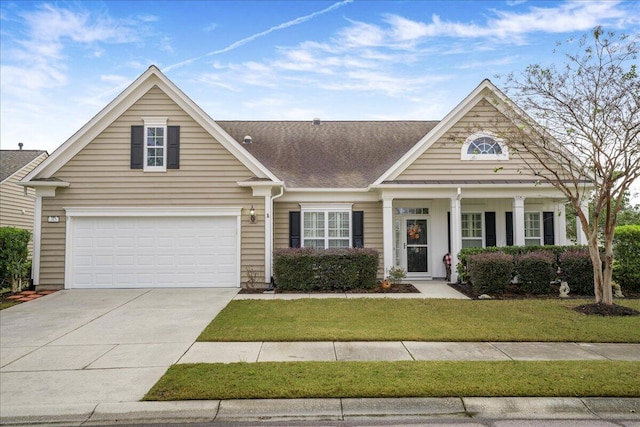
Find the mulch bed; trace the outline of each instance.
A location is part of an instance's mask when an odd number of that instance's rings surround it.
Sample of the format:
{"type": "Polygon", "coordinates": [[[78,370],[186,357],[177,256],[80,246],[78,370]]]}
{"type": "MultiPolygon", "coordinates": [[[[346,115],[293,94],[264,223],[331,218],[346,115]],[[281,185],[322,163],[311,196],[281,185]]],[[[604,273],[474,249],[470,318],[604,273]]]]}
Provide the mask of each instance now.
{"type": "MultiPolygon", "coordinates": [[[[587,315],[614,316],[639,316],[640,312],[634,309],[616,304],[589,303],[570,308],[575,311],[587,315]]],[[[559,286],[556,285],[552,287],[554,293],[541,295],[524,293],[518,290],[517,285],[510,285],[504,294],[496,296],[492,295],[492,299],[501,300],[524,299],[554,299],[577,300],[583,300],[588,299],[593,300],[594,296],[580,295],[571,295],[567,298],[559,298],[559,286]]],[[[478,299],[478,294],[472,290],[471,285],[465,284],[449,283],[449,286],[473,299],[478,299]]],[[[640,298],[640,294],[632,292],[623,292],[626,298],[635,299],[640,298]]]]}
{"type": "MultiPolygon", "coordinates": [[[[360,288],[344,290],[337,289],[325,290],[315,290],[311,293],[325,293],[329,294],[336,293],[367,293],[371,294],[375,293],[379,293],[383,294],[388,293],[420,293],[412,284],[405,284],[391,285],[391,288],[387,289],[383,289],[379,283],[375,288],[360,288]]],[[[242,288],[239,293],[242,294],[261,294],[268,290],[264,289],[247,288],[242,288]]],[[[274,293],[283,294],[298,294],[302,293],[305,294],[310,292],[281,290],[276,288],[274,293]]]]}

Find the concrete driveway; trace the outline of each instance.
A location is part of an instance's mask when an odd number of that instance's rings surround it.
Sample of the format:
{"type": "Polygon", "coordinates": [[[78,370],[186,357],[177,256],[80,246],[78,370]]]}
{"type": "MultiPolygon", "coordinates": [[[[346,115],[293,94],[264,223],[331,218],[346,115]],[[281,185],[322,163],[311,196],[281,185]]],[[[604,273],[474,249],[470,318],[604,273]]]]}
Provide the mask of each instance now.
{"type": "Polygon", "coordinates": [[[189,348],[203,329],[238,292],[237,288],[216,289],[161,289],[65,290],[0,312],[0,415],[20,408],[27,411],[51,405],[93,406],[103,402],[131,402],[140,400],[149,389],[189,348]]]}

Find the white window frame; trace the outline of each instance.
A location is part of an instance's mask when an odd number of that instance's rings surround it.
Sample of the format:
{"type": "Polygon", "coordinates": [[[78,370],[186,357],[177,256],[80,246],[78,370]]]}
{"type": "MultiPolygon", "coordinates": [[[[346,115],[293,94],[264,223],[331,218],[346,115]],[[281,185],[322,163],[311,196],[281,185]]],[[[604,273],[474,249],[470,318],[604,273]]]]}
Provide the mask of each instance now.
{"type": "Polygon", "coordinates": [[[301,208],[301,247],[307,247],[304,241],[311,240],[323,240],[323,248],[328,250],[330,241],[343,240],[347,240],[347,245],[345,248],[351,247],[353,233],[352,208],[353,204],[309,204],[306,203],[300,204],[301,208]],[[349,227],[348,237],[329,237],[329,213],[346,213],[349,227]],[[324,231],[323,236],[305,236],[305,215],[312,213],[323,213],[324,231]]]}
{"type": "Polygon", "coordinates": [[[168,156],[168,151],[167,118],[145,117],[147,118],[143,118],[144,122],[144,129],[143,152],[144,150],[143,169],[146,172],[166,172],[168,156]],[[151,148],[159,148],[156,146],[148,146],[148,130],[154,128],[163,128],[163,139],[162,152],[163,166],[148,166],[148,150],[151,148]]]}
{"type": "MultiPolygon", "coordinates": [[[[484,215],[480,212],[462,212],[461,215],[460,233],[462,241],[475,241],[480,240],[480,246],[472,246],[475,247],[485,247],[485,232],[484,215]],[[480,236],[468,237],[464,237],[463,234],[464,234],[463,219],[467,215],[478,215],[480,218],[480,236]]],[[[462,245],[463,248],[468,247],[463,244],[462,245]]]]}
{"type": "Polygon", "coordinates": [[[496,160],[500,161],[509,160],[509,151],[507,146],[502,139],[489,132],[478,132],[469,136],[462,145],[461,152],[461,160],[496,160]],[[468,151],[470,145],[479,138],[490,138],[499,144],[502,154],[469,154],[468,151]]]}
{"type": "Polygon", "coordinates": [[[536,211],[529,211],[524,213],[524,218],[525,246],[532,246],[543,245],[543,217],[542,212],[536,211]],[[533,229],[529,226],[534,222],[529,218],[533,215],[537,215],[537,226],[538,236],[532,235],[533,229]]]}

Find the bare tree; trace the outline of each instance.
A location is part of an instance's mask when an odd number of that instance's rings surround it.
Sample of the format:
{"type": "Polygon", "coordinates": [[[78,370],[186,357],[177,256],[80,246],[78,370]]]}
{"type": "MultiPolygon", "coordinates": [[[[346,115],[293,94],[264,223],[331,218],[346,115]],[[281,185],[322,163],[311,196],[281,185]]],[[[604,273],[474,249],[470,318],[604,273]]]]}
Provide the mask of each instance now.
{"type": "Polygon", "coordinates": [[[507,138],[511,150],[522,158],[527,166],[528,171],[562,192],[574,208],[587,238],[594,274],[595,303],[613,304],[611,285],[613,256],[612,244],[618,214],[625,205],[625,197],[634,181],[640,176],[640,78],[636,61],[638,56],[640,36],[631,37],[603,31],[601,27],[596,28],[578,40],[560,44],[554,53],[563,47],[564,63],[560,66],[529,65],[522,73],[509,75],[506,79],[506,93],[523,109],[509,118],[517,124],[518,134],[507,138]],[[592,198],[593,202],[592,222],[581,207],[592,198]],[[599,243],[604,247],[603,255],[599,250],[599,243]],[[577,52],[566,52],[573,47],[577,52]],[[602,242],[598,237],[602,229],[602,242]]]}

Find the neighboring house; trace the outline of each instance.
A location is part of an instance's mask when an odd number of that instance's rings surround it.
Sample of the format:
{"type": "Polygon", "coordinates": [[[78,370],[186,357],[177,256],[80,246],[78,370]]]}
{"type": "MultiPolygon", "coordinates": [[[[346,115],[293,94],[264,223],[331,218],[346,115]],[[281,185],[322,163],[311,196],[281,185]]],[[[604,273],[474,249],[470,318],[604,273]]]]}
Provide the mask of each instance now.
{"type": "Polygon", "coordinates": [[[0,150],[0,227],[16,227],[33,231],[34,223],[35,190],[17,184],[21,180],[47,157],[47,152],[40,150],[21,150],[0,150]]]}
{"type": "Polygon", "coordinates": [[[22,181],[23,185],[37,189],[36,216],[42,219],[35,236],[34,283],[41,288],[188,287],[241,286],[252,272],[267,283],[272,275],[272,250],[290,246],[375,248],[381,255],[380,277],[392,266],[407,268],[409,281],[445,277],[443,255],[450,251],[454,257],[462,247],[566,243],[564,197],[556,189],[522,173],[522,161],[511,157],[503,141],[481,127],[502,114],[495,100],[505,96],[487,79],[441,121],[273,121],[214,121],[153,65],[22,181]]]}

